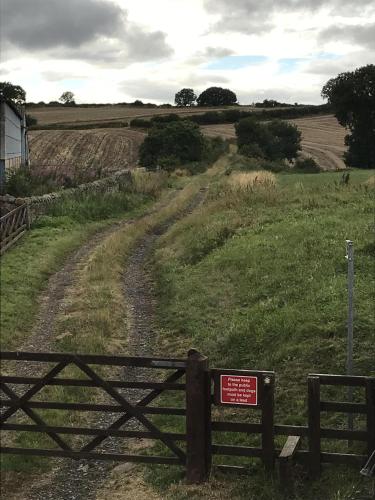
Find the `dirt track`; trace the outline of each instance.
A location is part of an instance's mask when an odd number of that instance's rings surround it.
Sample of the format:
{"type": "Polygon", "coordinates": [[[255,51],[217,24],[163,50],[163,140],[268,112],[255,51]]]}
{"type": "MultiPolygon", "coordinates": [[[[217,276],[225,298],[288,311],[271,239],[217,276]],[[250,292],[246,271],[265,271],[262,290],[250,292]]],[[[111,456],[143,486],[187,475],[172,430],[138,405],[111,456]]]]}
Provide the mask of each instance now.
{"type": "MultiPolygon", "coordinates": [[[[127,353],[137,356],[155,354],[157,334],[153,326],[154,316],[154,297],[151,272],[148,266],[148,261],[157,239],[178,219],[193,211],[202,201],[206,193],[202,189],[191,201],[187,208],[177,216],[173,216],[144,236],[138,243],[128,261],[124,276],[124,302],[129,312],[129,321],[127,327],[128,346],[127,353]]],[[[112,493],[107,490],[112,486],[106,482],[115,464],[99,461],[89,461],[81,460],[77,462],[56,461],[57,465],[51,473],[45,475],[42,482],[38,476],[33,485],[20,485],[22,489],[15,492],[7,491],[7,481],[3,491],[10,500],[86,500],[93,499],[102,500],[104,493],[97,491],[106,486],[106,498],[112,498],[112,493]]],[[[42,298],[39,319],[32,336],[21,348],[38,351],[54,349],[54,321],[58,313],[62,313],[62,304],[68,288],[73,283],[75,271],[85,262],[97,245],[119,227],[112,227],[104,232],[99,233],[70,257],[62,270],[51,277],[47,292],[42,298]]],[[[136,476],[129,479],[135,483],[134,487],[121,494],[121,498],[158,498],[151,491],[144,491],[141,497],[135,497],[139,488],[146,488],[136,476]]],[[[121,452],[120,439],[107,438],[101,447],[104,452],[121,452]]],[[[125,380],[142,380],[143,369],[126,368],[120,377],[125,380]]],[[[108,427],[118,415],[104,414],[95,423],[96,427],[108,427]]],[[[120,393],[127,399],[135,401],[144,395],[144,390],[124,390],[120,393]]],[[[125,428],[133,430],[138,429],[138,423],[131,419],[125,428]]],[[[130,472],[132,467],[124,468],[117,465],[125,473],[130,472]]]]}

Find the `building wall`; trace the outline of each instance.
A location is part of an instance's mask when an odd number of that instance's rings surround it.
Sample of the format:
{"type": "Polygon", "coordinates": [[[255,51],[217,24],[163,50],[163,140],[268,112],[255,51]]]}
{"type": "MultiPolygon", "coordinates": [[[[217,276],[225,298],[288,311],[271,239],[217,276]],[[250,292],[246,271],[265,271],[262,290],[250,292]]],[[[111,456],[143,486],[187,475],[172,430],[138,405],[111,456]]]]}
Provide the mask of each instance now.
{"type": "Polygon", "coordinates": [[[6,104],[6,102],[1,102],[0,117],[0,191],[4,192],[5,186],[5,180],[8,176],[22,165],[27,164],[28,160],[28,149],[26,131],[24,120],[17,115],[11,107],[6,104]]]}

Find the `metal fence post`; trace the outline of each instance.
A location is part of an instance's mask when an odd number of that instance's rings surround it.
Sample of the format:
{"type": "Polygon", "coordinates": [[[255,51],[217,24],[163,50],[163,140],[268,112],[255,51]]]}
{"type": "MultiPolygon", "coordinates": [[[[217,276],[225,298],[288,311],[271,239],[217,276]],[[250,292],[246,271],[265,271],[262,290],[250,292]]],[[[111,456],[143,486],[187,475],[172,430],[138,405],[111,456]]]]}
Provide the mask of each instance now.
{"type": "Polygon", "coordinates": [[[208,358],[202,355],[194,349],[190,349],[188,353],[186,372],[186,423],[187,445],[187,453],[186,474],[188,483],[201,483],[207,480],[209,476],[211,465],[211,386],[210,375],[208,367],[208,358]]]}
{"type": "MultiPolygon", "coordinates": [[[[347,375],[353,375],[353,322],[354,318],[353,299],[354,277],[354,253],[353,242],[350,240],[346,240],[347,248],[347,253],[346,257],[348,261],[348,312],[347,335],[347,358],[346,371],[347,375]]],[[[354,425],[354,420],[353,413],[348,413],[348,429],[353,431],[354,425]]],[[[349,386],[348,389],[348,401],[353,403],[353,387],[349,386]]]]}

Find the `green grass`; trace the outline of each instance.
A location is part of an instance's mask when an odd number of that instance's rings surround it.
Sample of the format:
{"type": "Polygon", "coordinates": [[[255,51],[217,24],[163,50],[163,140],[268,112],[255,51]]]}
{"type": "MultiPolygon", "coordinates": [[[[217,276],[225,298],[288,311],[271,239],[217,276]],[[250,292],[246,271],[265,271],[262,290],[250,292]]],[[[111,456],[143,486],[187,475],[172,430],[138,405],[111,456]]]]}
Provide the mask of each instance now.
{"type": "MultiPolygon", "coordinates": [[[[340,186],[341,173],[303,174],[278,174],[276,187],[235,190],[224,178],[212,184],[208,200],[203,208],[177,224],[161,239],[155,257],[155,270],[158,286],[158,314],[163,350],[171,354],[184,356],[189,347],[194,347],[209,356],[211,367],[276,370],[276,423],[306,425],[306,375],[312,372],[345,374],[347,297],[346,280],[345,239],[353,239],[355,249],[355,293],[354,370],[356,374],[369,375],[374,373],[375,344],[374,291],[374,190],[363,184],[374,171],[352,171],[349,186],[340,186]]],[[[352,488],[359,471],[328,467],[321,482],[312,488],[304,486],[300,498],[344,498],[343,492],[352,488]]],[[[247,483],[247,491],[253,487],[254,498],[278,498],[273,488],[266,494],[263,488],[260,469],[247,483]]],[[[339,429],[345,426],[345,415],[331,415],[322,421],[339,429]]],[[[167,480],[161,479],[165,496],[176,496],[167,480]]],[[[327,443],[325,448],[346,450],[346,443],[327,443]]],[[[245,420],[252,420],[251,412],[241,412],[245,420]]],[[[250,498],[240,493],[232,498],[250,498]]],[[[243,436],[243,444],[250,442],[243,436]]]]}
{"type": "Polygon", "coordinates": [[[135,193],[120,192],[101,195],[87,195],[79,200],[63,200],[50,208],[46,215],[40,216],[33,225],[31,230],[12,248],[1,258],[1,316],[0,320],[2,349],[8,349],[17,347],[24,337],[30,334],[38,309],[37,304],[38,298],[47,285],[48,278],[55,272],[61,268],[66,257],[80,246],[96,232],[101,230],[119,220],[133,217],[145,211],[153,198],[149,195],[141,192],[135,193]]]}

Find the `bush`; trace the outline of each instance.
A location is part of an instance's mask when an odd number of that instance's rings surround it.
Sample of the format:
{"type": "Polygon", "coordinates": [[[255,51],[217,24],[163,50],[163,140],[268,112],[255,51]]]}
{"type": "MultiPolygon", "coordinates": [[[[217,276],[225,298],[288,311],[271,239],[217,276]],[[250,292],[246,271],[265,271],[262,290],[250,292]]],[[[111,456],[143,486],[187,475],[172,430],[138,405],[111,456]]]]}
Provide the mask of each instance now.
{"type": "Polygon", "coordinates": [[[179,163],[185,163],[202,160],[205,150],[205,140],[198,126],[190,122],[181,120],[168,123],[163,128],[158,128],[154,127],[149,133],[140,148],[140,164],[150,170],[155,170],[159,164],[160,160],[164,158],[163,162],[165,163],[165,158],[169,158],[166,163],[170,162],[170,157],[174,157],[179,160],[179,163]]]}
{"type": "Polygon", "coordinates": [[[180,118],[177,114],[173,113],[171,113],[167,115],[157,115],[151,118],[151,124],[153,125],[158,124],[156,125],[168,123],[180,120],[180,118]]]}
{"type": "Polygon", "coordinates": [[[313,158],[309,157],[311,158],[300,159],[302,158],[297,159],[294,165],[293,169],[299,171],[306,173],[318,173],[321,171],[320,167],[316,161],[313,158]]]}
{"type": "Polygon", "coordinates": [[[32,174],[29,168],[25,167],[20,167],[9,176],[6,181],[5,191],[9,194],[15,197],[26,197],[36,195],[41,195],[58,189],[58,184],[56,179],[51,175],[37,176],[32,174]]]}
{"type": "Polygon", "coordinates": [[[300,150],[301,134],[295,126],[278,120],[275,120],[267,124],[263,124],[256,121],[255,117],[249,117],[239,121],[235,127],[239,152],[245,156],[261,158],[274,161],[286,159],[290,161],[297,156],[298,151],[300,150]]]}

